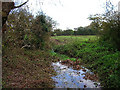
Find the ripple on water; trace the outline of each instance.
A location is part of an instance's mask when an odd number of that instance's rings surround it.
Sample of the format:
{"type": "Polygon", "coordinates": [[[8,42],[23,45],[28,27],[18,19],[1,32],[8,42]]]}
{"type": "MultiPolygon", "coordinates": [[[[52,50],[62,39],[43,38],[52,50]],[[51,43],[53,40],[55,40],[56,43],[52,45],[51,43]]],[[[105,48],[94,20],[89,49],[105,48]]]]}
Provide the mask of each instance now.
{"type": "MultiPolygon", "coordinates": [[[[51,78],[56,82],[58,83],[55,84],[56,88],[86,88],[84,87],[89,88],[99,88],[100,87],[100,83],[98,82],[94,82],[90,80],[87,79],[86,81],[83,77],[86,75],[83,75],[87,72],[85,72],[81,69],[82,70],[73,70],[72,68],[65,65],[63,65],[59,62],[55,62],[57,63],[52,63],[52,64],[54,68],[57,73],[57,75],[51,78]]],[[[87,68],[86,71],[92,73],[92,74],[94,73],[90,72],[87,68]]]]}

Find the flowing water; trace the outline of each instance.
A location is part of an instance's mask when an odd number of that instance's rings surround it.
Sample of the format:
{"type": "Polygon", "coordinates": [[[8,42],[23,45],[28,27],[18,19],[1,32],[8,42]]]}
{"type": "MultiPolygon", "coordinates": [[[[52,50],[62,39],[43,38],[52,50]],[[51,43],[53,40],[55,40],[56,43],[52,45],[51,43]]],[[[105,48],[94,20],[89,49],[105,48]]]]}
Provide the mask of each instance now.
{"type": "Polygon", "coordinates": [[[73,70],[72,68],[65,65],[63,65],[59,62],[55,62],[57,63],[52,63],[52,64],[54,68],[57,73],[57,75],[51,78],[57,83],[55,84],[56,88],[100,88],[100,83],[99,82],[95,82],[90,80],[86,80],[82,77],[86,76],[84,74],[87,72],[92,73],[90,74],[94,74],[91,72],[87,69],[86,68],[86,72],[85,72],[81,70],[73,70]]]}

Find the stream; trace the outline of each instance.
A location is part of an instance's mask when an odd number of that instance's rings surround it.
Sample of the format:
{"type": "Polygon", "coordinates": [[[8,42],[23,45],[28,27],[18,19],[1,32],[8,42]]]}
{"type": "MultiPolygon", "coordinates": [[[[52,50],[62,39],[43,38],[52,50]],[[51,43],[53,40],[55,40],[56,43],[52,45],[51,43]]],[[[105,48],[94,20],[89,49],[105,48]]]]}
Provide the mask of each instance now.
{"type": "Polygon", "coordinates": [[[71,68],[73,67],[69,67],[66,65],[61,64],[61,61],[59,62],[52,63],[52,65],[54,68],[54,69],[57,73],[57,75],[52,77],[52,79],[56,82],[55,85],[56,88],[100,88],[100,83],[98,82],[93,81],[88,79],[86,79],[88,80],[84,79],[85,73],[90,72],[88,73],[93,74],[95,73],[93,73],[89,70],[83,67],[83,68],[87,70],[85,72],[81,69],[79,70],[75,70],[71,68]]]}

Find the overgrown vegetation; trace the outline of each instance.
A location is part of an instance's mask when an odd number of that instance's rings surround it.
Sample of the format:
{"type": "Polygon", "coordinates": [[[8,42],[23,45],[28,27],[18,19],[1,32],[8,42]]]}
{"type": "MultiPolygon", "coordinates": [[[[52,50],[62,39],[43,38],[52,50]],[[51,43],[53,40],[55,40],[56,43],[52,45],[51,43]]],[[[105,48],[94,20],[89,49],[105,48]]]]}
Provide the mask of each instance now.
{"type": "MultiPolygon", "coordinates": [[[[98,35],[97,37],[100,39],[96,40],[91,40],[86,37],[88,39],[80,40],[84,38],[72,36],[74,37],[70,38],[66,39],[67,35],[66,37],[57,37],[59,38],[53,37],[53,38],[58,40],[55,41],[66,41],[67,43],[55,45],[54,47],[54,51],[68,56],[74,58],[80,58],[84,64],[84,66],[90,69],[96,73],[98,73],[100,80],[102,86],[106,88],[120,88],[120,69],[119,71],[120,65],[120,27],[120,16],[118,12],[114,10],[114,8],[111,2],[109,1],[107,2],[106,2],[108,6],[106,6],[106,10],[107,9],[106,13],[102,15],[98,14],[90,16],[89,19],[92,20],[91,27],[94,31],[95,29],[98,35]],[[107,8],[110,8],[109,11],[107,8]]],[[[80,30],[80,34],[81,32],[83,36],[84,35],[84,31],[83,34],[80,30]]],[[[83,29],[82,27],[81,29],[83,29]]]]}
{"type": "Polygon", "coordinates": [[[83,64],[84,62],[84,66],[90,69],[96,73],[98,73],[102,86],[108,88],[113,88],[111,87],[119,88],[120,86],[120,69],[119,71],[120,65],[120,15],[115,11],[111,10],[105,14],[103,15],[99,15],[97,14],[88,18],[93,21],[92,22],[89,26],[85,27],[80,27],[76,28],[76,31],[71,30],[71,29],[63,31],[59,29],[52,32],[52,36],[57,36],[50,39],[50,33],[51,33],[54,22],[51,18],[42,13],[38,13],[38,15],[34,17],[31,13],[27,12],[27,10],[23,9],[19,9],[10,13],[9,18],[8,16],[7,28],[8,30],[4,33],[3,34],[2,50],[3,80],[3,87],[17,87],[21,88],[28,87],[37,87],[44,88],[53,87],[54,82],[51,79],[51,75],[55,74],[51,66],[51,62],[56,60],[56,56],[61,57],[60,53],[61,54],[63,54],[61,59],[66,59],[70,58],[72,60],[76,60],[76,58],[80,58],[79,59],[83,64]],[[52,57],[48,52],[51,48],[50,44],[49,40],[51,40],[53,50],[52,53],[52,57]],[[59,35],[94,35],[94,36],[61,36],[59,35]],[[60,54],[55,54],[53,51],[54,51],[60,54]],[[99,36],[95,36],[97,34],[99,34],[99,36]]]}
{"type": "MultiPolygon", "coordinates": [[[[39,14],[35,17],[34,18],[32,14],[31,14],[25,10],[23,9],[19,9],[21,10],[14,11],[11,15],[10,13],[8,24],[8,28],[7,32],[3,35],[4,37],[3,36],[4,41],[3,39],[4,42],[3,42],[5,46],[9,43],[9,44],[14,43],[14,48],[15,47],[17,46],[21,47],[26,45],[27,47],[29,44],[29,48],[34,49],[32,48],[37,49],[35,48],[43,49],[48,47],[49,49],[49,43],[48,45],[49,41],[50,34],[52,27],[52,20],[43,14],[44,15],[40,14],[39,14]]],[[[12,46],[13,46],[13,45],[9,45],[12,46]]]]}
{"type": "MultiPolygon", "coordinates": [[[[54,51],[59,53],[62,54],[66,55],[73,58],[80,58],[80,61],[81,59],[83,64],[84,62],[84,66],[90,69],[96,73],[100,74],[99,75],[102,86],[106,87],[107,88],[116,87],[116,88],[120,87],[120,76],[119,78],[120,74],[120,70],[119,72],[120,64],[120,53],[117,49],[113,48],[114,47],[110,44],[105,42],[102,43],[97,40],[98,41],[94,40],[90,40],[89,41],[89,37],[86,37],[86,39],[82,40],[78,37],[73,39],[72,37],[72,39],[68,37],[69,38],[68,43],[67,43],[63,45],[58,45],[54,46],[54,51]],[[86,40],[87,38],[88,40],[86,40]]],[[[60,40],[62,38],[60,37],[56,39],[60,40]]],[[[66,37],[67,39],[67,36],[66,37]]]]}
{"type": "Polygon", "coordinates": [[[49,42],[50,34],[52,27],[52,20],[50,17],[46,16],[43,14],[39,14],[35,17],[24,9],[19,9],[17,10],[12,12],[9,16],[7,26],[7,31],[3,34],[2,51],[2,69],[3,75],[2,79],[3,83],[3,88],[50,88],[54,87],[54,83],[52,79],[51,78],[55,73],[51,65],[51,63],[55,60],[57,60],[56,57],[52,56],[50,56],[48,50],[50,49],[49,42]]]}
{"type": "Polygon", "coordinates": [[[99,32],[100,38],[102,43],[103,42],[110,43],[112,45],[120,51],[120,46],[119,48],[120,44],[120,15],[119,11],[116,11],[114,7],[115,7],[111,2],[110,0],[108,1],[106,1],[106,13],[102,14],[97,14],[90,17],[88,18],[91,20],[97,25],[97,28],[96,28],[99,32]]]}

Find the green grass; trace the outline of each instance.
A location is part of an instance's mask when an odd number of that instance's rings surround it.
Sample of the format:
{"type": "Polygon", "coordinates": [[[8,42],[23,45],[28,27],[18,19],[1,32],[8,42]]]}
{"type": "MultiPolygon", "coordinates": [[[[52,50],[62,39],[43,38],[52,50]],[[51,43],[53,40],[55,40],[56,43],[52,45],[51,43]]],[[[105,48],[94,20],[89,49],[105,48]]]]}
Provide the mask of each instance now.
{"type": "Polygon", "coordinates": [[[53,36],[52,39],[56,39],[60,41],[61,42],[69,42],[69,43],[73,41],[79,42],[80,41],[81,42],[82,41],[95,40],[98,38],[97,36],[93,35],[85,35],[87,36],[82,35],[80,36],[53,36]]]}
{"type": "Polygon", "coordinates": [[[54,50],[49,52],[44,50],[32,50],[22,49],[18,47],[8,46],[4,47],[2,53],[3,54],[2,61],[2,72],[3,78],[2,76],[3,87],[6,88],[26,88],[24,87],[31,88],[50,88],[54,87],[54,83],[52,79],[51,78],[55,73],[55,72],[51,66],[51,63],[58,60],[58,57],[60,60],[64,60],[69,59],[75,61],[77,57],[82,62],[84,66],[92,70],[94,72],[99,74],[101,85],[107,88],[116,87],[120,87],[120,69],[119,71],[120,65],[120,51],[118,51],[110,44],[105,42],[99,43],[97,39],[99,37],[95,36],[59,36],[57,37],[51,37],[53,41],[52,44],[54,44],[52,48],[54,50]]]}
{"type": "MultiPolygon", "coordinates": [[[[69,59],[73,61],[76,61],[76,58],[72,58],[66,55],[57,53],[53,51],[50,51],[50,53],[52,56],[56,56],[57,57],[61,60],[65,60],[69,59]]],[[[79,60],[81,60],[80,58],[79,60]]]]}
{"type": "Polygon", "coordinates": [[[63,40],[67,40],[68,43],[66,43],[62,45],[57,45],[57,44],[53,46],[54,51],[58,53],[66,56],[70,58],[80,58],[84,64],[84,66],[92,70],[93,72],[98,73],[102,86],[106,87],[107,88],[116,87],[116,88],[120,87],[120,70],[119,71],[120,65],[120,52],[116,50],[113,46],[108,43],[104,42],[100,43],[96,38],[98,37],[94,36],[72,36],[61,36],[57,37],[53,37],[51,38],[57,39],[61,41],[63,40]]]}

